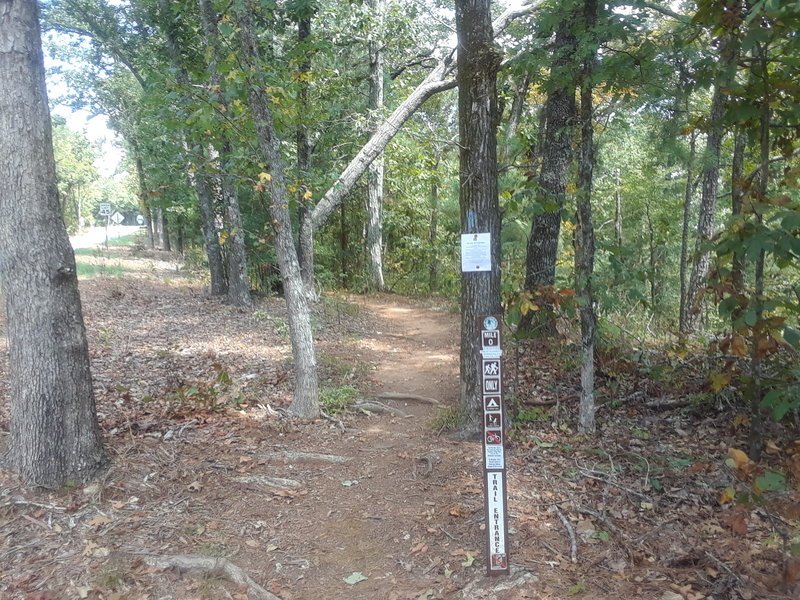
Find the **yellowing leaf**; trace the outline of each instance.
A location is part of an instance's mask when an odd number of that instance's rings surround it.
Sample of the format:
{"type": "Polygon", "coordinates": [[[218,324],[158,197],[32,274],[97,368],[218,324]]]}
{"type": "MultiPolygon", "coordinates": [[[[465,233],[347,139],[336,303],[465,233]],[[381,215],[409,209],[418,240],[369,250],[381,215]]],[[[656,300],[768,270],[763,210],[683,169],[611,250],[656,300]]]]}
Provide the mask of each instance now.
{"type": "Polygon", "coordinates": [[[729,503],[733,501],[735,497],[735,490],[731,487],[723,489],[720,495],[719,502],[722,505],[729,503]]]}
{"type": "Polygon", "coordinates": [[[466,554],[466,560],[461,563],[461,566],[466,568],[470,567],[474,564],[475,558],[475,557],[472,553],[468,552],[466,554]]]}
{"type": "Polygon", "coordinates": [[[744,469],[750,462],[750,460],[746,453],[740,450],[733,448],[728,448],[728,454],[734,462],[737,469],[744,469]]]}
{"type": "Polygon", "coordinates": [[[729,374],[715,373],[711,375],[711,386],[713,391],[718,392],[725,388],[730,382],[731,378],[729,374]]]}
{"type": "Polygon", "coordinates": [[[262,172],[258,174],[259,180],[262,184],[271,181],[272,177],[269,173],[265,172],[262,172]]]}
{"type": "Polygon", "coordinates": [[[303,199],[307,200],[311,198],[313,194],[312,193],[310,190],[307,190],[303,195],[303,199]]]}

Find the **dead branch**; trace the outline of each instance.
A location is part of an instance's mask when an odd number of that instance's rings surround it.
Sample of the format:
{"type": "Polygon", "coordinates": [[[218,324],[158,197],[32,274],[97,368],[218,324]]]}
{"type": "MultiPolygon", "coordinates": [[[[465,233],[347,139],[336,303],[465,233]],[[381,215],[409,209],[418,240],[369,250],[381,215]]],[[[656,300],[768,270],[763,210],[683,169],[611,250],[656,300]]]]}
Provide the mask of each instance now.
{"type": "Polygon", "coordinates": [[[273,477],[261,475],[253,475],[251,476],[247,476],[237,477],[236,480],[243,483],[256,484],[271,488],[284,489],[297,488],[301,487],[301,483],[295,480],[277,477],[273,477]]]}
{"type": "Polygon", "coordinates": [[[257,458],[269,460],[284,460],[292,463],[299,462],[317,462],[344,463],[352,460],[348,457],[334,455],[315,453],[291,451],[280,451],[278,452],[271,452],[258,455],[257,458]]]}
{"type": "Polygon", "coordinates": [[[551,504],[552,507],[558,516],[568,533],[570,540],[571,563],[577,563],[577,541],[574,530],[571,524],[559,508],[557,504],[551,504]]]}
{"type": "Polygon", "coordinates": [[[223,577],[240,586],[246,586],[248,595],[259,600],[281,600],[278,596],[271,593],[258,584],[240,568],[226,559],[191,555],[178,555],[174,556],[150,556],[143,558],[146,564],[153,567],[163,569],[176,569],[182,571],[197,571],[209,575],[223,577]]]}
{"type": "Polygon", "coordinates": [[[346,430],[344,423],[340,420],[328,414],[323,411],[320,411],[320,415],[325,419],[333,423],[343,432],[346,430]]]}
{"type": "Polygon", "coordinates": [[[423,403],[423,404],[440,405],[440,401],[433,398],[411,394],[386,392],[378,395],[377,398],[384,400],[407,401],[423,403]]]}

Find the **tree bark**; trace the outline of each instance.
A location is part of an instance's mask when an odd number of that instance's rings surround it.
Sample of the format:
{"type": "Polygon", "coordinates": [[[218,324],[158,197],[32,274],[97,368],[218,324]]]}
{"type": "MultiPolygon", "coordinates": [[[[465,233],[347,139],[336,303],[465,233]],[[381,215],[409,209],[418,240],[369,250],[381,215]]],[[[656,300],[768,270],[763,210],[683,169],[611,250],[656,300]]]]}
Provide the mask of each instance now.
{"type": "MultiPolygon", "coordinates": [[[[250,306],[252,302],[250,291],[245,242],[237,187],[229,175],[229,167],[232,145],[226,133],[222,130],[219,144],[221,156],[217,156],[220,174],[226,232],[225,242],[227,266],[227,301],[234,306],[250,306]]],[[[220,58],[220,47],[218,31],[218,17],[210,0],[199,0],[199,9],[203,30],[205,44],[213,50],[208,66],[212,91],[219,86],[220,80],[218,69],[220,58]]],[[[218,102],[227,113],[227,101],[223,94],[216,94],[212,93],[211,103],[218,102]]],[[[210,152],[217,153],[212,144],[210,152]]]]}
{"type": "Polygon", "coordinates": [[[0,282],[6,301],[10,376],[9,394],[11,402],[10,437],[6,460],[26,483],[52,488],[65,486],[69,481],[86,482],[102,472],[107,464],[97,423],[88,352],[74,258],[59,207],[51,129],[38,18],[38,2],[9,0],[0,3],[0,181],[0,282]]]}
{"type": "MultiPolygon", "coordinates": [[[[275,230],[275,249],[284,288],[296,376],[295,396],[289,408],[289,412],[301,418],[317,418],[320,414],[316,356],[309,310],[293,237],[287,186],[280,145],[263,87],[254,83],[249,86],[249,98],[260,149],[271,175],[270,184],[271,203],[270,210],[275,230]]],[[[239,14],[239,31],[241,50],[252,73],[257,73],[261,63],[260,50],[252,30],[252,4],[248,3],[239,14]]]]}
{"type": "MultiPolygon", "coordinates": [[[[580,298],[581,344],[582,355],[581,366],[581,386],[579,410],[579,431],[590,434],[595,432],[594,356],[597,321],[592,284],[595,254],[595,240],[591,200],[593,188],[593,175],[595,156],[593,133],[592,77],[594,69],[595,52],[592,47],[584,58],[580,97],[581,147],[576,215],[577,219],[575,252],[576,296],[580,298]]],[[[596,0],[586,0],[584,6],[584,21],[586,33],[592,41],[595,35],[598,5],[596,0]]],[[[591,41],[587,45],[594,46],[591,41]]]]}
{"type": "Polygon", "coordinates": [[[138,145],[132,142],[131,144],[134,154],[137,175],[139,187],[138,199],[144,222],[146,237],[146,245],[151,251],[155,247],[153,230],[152,213],[147,197],[147,191],[146,181],[143,164],[138,145]]]}
{"type": "MultiPolygon", "coordinates": [[[[733,218],[739,218],[743,215],[745,191],[744,163],[747,140],[746,133],[741,127],[736,129],[734,136],[734,146],[731,171],[731,213],[733,218]]],[[[744,276],[745,262],[743,252],[739,251],[734,251],[731,270],[731,276],[732,294],[744,298],[745,288],[744,276]]],[[[731,314],[732,324],[740,315],[740,309],[735,309],[731,314]]]]}
{"type": "Polygon", "coordinates": [[[305,196],[309,190],[308,183],[311,166],[311,148],[308,136],[308,126],[305,120],[308,108],[308,101],[309,83],[306,76],[311,71],[310,56],[302,46],[307,43],[311,35],[312,20],[310,14],[303,14],[298,20],[298,42],[301,46],[302,55],[298,65],[298,70],[301,74],[298,93],[299,117],[296,133],[297,159],[297,167],[298,175],[302,182],[298,190],[298,257],[302,279],[308,299],[313,302],[319,300],[315,285],[314,252],[314,235],[313,224],[311,220],[311,200],[305,196]]]}
{"type": "Polygon", "coordinates": [[[682,226],[681,249],[679,272],[680,282],[679,327],[680,332],[688,331],[688,283],[687,279],[689,259],[688,253],[690,230],[690,224],[695,183],[693,170],[694,166],[696,149],[696,132],[692,131],[690,139],[690,152],[687,167],[686,180],[684,190],[682,226]]]}
{"type": "Polygon", "coordinates": [[[433,170],[433,174],[430,185],[430,208],[429,235],[430,251],[431,255],[429,267],[429,292],[433,294],[438,292],[438,261],[439,260],[437,243],[438,233],[439,191],[439,167],[440,161],[438,156],[434,158],[433,170]]]}
{"type": "MultiPolygon", "coordinates": [[[[576,83],[568,73],[574,66],[577,40],[571,30],[570,18],[564,18],[560,24],[555,36],[548,95],[543,109],[545,125],[544,142],[542,149],[542,163],[539,181],[539,201],[544,207],[544,211],[533,218],[527,247],[525,289],[532,292],[541,286],[552,286],[555,282],[555,269],[561,225],[561,215],[569,168],[572,161],[572,146],[576,114],[575,91],[576,83]]],[[[520,324],[520,330],[531,331],[534,312],[524,315],[520,324]]],[[[540,323],[542,334],[551,334],[555,331],[551,322],[540,323]]]]}
{"type": "MultiPolygon", "coordinates": [[[[216,222],[211,189],[204,172],[194,173],[191,163],[187,162],[187,178],[191,187],[195,190],[198,200],[198,204],[204,241],[204,247],[209,265],[211,284],[211,294],[216,295],[227,295],[228,287],[225,275],[225,269],[216,226],[216,222]]],[[[176,81],[184,89],[180,92],[188,104],[187,90],[190,86],[190,79],[186,68],[181,58],[179,43],[175,28],[171,9],[168,0],[159,0],[159,8],[166,37],[168,51],[175,73],[176,81]]],[[[190,149],[185,132],[181,132],[182,145],[188,156],[190,149]]],[[[205,154],[202,147],[198,151],[200,155],[200,163],[205,164],[205,154]]]]}
{"type": "Polygon", "coordinates": [[[737,53],[734,49],[734,34],[730,34],[720,51],[725,72],[720,75],[720,80],[715,84],[710,113],[705,154],[703,160],[703,168],[701,174],[702,188],[695,245],[695,257],[687,290],[685,318],[681,326],[681,333],[690,333],[698,328],[701,311],[702,292],[711,264],[711,255],[706,246],[713,234],[715,219],[722,143],[725,132],[722,121],[726,110],[728,88],[734,75],[737,58],[737,53]]]}
{"type": "MultiPolygon", "coordinates": [[[[367,232],[369,287],[376,291],[383,291],[385,287],[382,258],[383,246],[384,156],[381,152],[368,167],[367,232]]],[[[385,0],[368,0],[373,14],[373,19],[377,26],[377,31],[372,30],[369,45],[370,79],[369,109],[372,133],[377,130],[384,105],[384,64],[383,39],[385,0]]]]}
{"type": "Polygon", "coordinates": [[[462,272],[461,306],[462,310],[460,364],[461,386],[460,404],[462,425],[460,431],[462,437],[473,437],[482,433],[482,394],[480,366],[479,315],[500,314],[500,215],[498,198],[496,129],[497,121],[496,75],[500,62],[499,55],[493,46],[493,35],[490,14],[490,0],[456,0],[456,27],[459,41],[458,64],[460,160],[459,184],[459,197],[462,229],[464,233],[487,232],[491,234],[491,272],[462,272]]]}

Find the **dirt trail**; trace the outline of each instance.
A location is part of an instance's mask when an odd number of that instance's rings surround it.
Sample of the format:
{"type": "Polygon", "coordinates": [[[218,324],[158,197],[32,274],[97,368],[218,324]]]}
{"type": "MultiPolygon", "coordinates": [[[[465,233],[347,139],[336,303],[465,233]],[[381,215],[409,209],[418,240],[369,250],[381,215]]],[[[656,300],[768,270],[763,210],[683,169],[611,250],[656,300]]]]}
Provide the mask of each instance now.
{"type": "MultiPolygon", "coordinates": [[[[680,415],[653,415],[633,406],[605,421],[602,439],[575,436],[562,416],[530,410],[524,431],[517,430],[507,451],[511,578],[485,577],[481,443],[453,443],[432,422],[458,395],[458,317],[428,304],[395,296],[327,298],[315,313],[315,334],[323,383],[327,388],[357,387],[368,400],[386,391],[438,398],[440,406],[404,401],[384,401],[407,416],[352,410],[337,414],[345,430],[327,420],[295,423],[282,413],[291,400],[293,375],[283,300],[261,299],[248,311],[227,306],[175,271],[175,256],[113,249],[109,255],[90,257],[125,270],[126,278],[100,277],[80,282],[100,421],[113,467],[100,482],[49,492],[21,486],[12,474],[0,469],[0,600],[252,600],[257,594],[215,572],[190,573],[162,567],[173,556],[197,563],[223,557],[281,600],[483,600],[649,598],[659,600],[784,599],[787,579],[771,522],[757,510],[745,512],[719,505],[720,489],[740,484],[720,462],[719,428],[713,419],[695,422],[680,415]]],[[[569,370],[554,365],[546,347],[532,347],[526,392],[555,395],[567,404],[572,384],[569,370]]],[[[6,341],[0,336],[0,448],[8,432],[6,341]]]]}

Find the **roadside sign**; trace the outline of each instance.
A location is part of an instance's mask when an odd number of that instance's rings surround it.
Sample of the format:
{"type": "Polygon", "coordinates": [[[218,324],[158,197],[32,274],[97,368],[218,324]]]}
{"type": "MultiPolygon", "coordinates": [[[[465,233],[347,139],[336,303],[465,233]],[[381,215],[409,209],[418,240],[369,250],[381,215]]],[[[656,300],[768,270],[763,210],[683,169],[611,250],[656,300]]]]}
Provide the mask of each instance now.
{"type": "Polygon", "coordinates": [[[100,203],[99,206],[99,215],[104,216],[110,216],[112,213],[112,207],[110,203],[100,203]]]}
{"type": "Polygon", "coordinates": [[[124,215],[117,211],[110,217],[111,221],[118,225],[124,221],[124,215]]]}
{"type": "Polygon", "coordinates": [[[504,445],[504,415],[502,389],[502,354],[500,324],[499,318],[494,316],[479,317],[479,338],[482,358],[479,365],[483,392],[484,424],[483,446],[484,452],[484,474],[487,544],[487,558],[486,562],[488,575],[505,575],[509,573],[508,547],[506,472],[504,445]]]}
{"type": "Polygon", "coordinates": [[[139,226],[143,226],[145,222],[144,216],[140,214],[136,216],[136,221],[139,226]]]}

